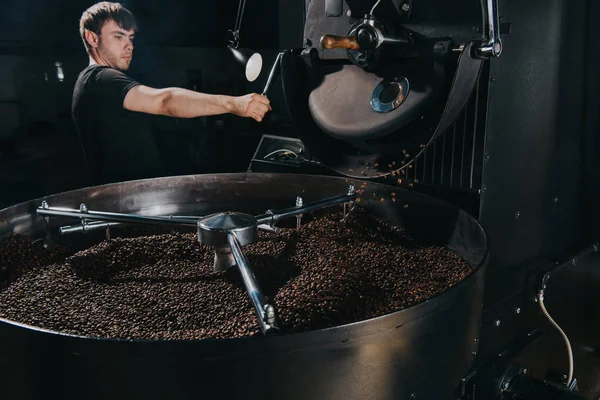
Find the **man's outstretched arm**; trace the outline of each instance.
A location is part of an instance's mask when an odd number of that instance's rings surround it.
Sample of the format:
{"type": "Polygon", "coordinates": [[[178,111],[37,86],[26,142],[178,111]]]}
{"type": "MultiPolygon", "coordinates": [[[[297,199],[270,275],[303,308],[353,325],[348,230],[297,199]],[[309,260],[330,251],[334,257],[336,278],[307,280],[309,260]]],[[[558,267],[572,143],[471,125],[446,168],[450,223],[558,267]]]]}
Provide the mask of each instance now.
{"type": "Polygon", "coordinates": [[[141,84],[128,91],[123,103],[124,108],[131,111],[185,118],[192,118],[230,113],[243,117],[250,117],[260,122],[266,113],[271,109],[269,100],[264,96],[255,93],[237,97],[231,96],[206,94],[180,88],[155,89],[141,84]]]}

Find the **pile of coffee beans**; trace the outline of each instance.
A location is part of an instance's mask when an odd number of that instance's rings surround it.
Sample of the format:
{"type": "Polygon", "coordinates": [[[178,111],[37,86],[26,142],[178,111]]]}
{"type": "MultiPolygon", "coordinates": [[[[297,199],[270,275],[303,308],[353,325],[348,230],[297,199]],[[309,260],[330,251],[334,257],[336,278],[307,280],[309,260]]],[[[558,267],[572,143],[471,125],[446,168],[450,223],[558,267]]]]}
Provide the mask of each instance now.
{"type": "MultiPolygon", "coordinates": [[[[200,245],[194,232],[174,232],[137,236],[126,233],[80,251],[55,246],[50,252],[26,236],[14,235],[0,241],[0,317],[42,328],[73,334],[96,337],[161,340],[178,339],[235,338],[260,334],[260,329],[237,268],[217,273],[212,270],[214,252],[212,248],[200,245]]],[[[342,224],[340,212],[328,210],[320,213],[297,229],[284,229],[277,235],[260,232],[259,242],[243,247],[266,300],[275,306],[283,333],[320,329],[363,320],[399,310],[432,297],[465,279],[472,271],[468,264],[446,248],[416,241],[403,230],[386,225],[360,210],[342,224]]]]}

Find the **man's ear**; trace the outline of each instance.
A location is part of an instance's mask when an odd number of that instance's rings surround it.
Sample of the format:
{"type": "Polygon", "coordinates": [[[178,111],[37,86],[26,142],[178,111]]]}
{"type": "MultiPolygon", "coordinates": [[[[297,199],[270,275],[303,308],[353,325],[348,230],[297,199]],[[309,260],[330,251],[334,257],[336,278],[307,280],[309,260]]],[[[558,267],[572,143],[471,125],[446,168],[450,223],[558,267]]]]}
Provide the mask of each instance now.
{"type": "Polygon", "coordinates": [[[85,36],[86,40],[91,47],[94,48],[98,47],[98,41],[99,39],[97,34],[92,31],[88,30],[85,31],[85,36]]]}

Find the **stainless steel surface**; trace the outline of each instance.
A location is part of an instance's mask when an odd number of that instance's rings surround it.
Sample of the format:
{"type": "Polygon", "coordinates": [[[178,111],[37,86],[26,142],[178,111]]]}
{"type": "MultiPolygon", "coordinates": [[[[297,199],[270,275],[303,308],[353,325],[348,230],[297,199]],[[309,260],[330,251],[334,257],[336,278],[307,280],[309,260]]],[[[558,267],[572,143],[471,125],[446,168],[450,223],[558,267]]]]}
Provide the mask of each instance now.
{"type": "Polygon", "coordinates": [[[230,249],[228,237],[230,233],[234,233],[241,247],[258,240],[258,230],[256,218],[251,215],[239,213],[227,212],[210,215],[198,221],[197,226],[198,239],[201,244],[210,246],[215,248],[215,255],[213,269],[215,272],[225,270],[235,265],[235,260],[230,249]]]}
{"type": "Polygon", "coordinates": [[[213,271],[217,272],[224,271],[236,265],[236,261],[234,257],[230,247],[226,246],[227,247],[215,247],[215,254],[213,264],[213,271]]]}
{"type": "MultiPolygon", "coordinates": [[[[297,222],[296,224],[296,228],[300,228],[303,214],[298,214],[296,217],[297,222]]],[[[296,207],[302,207],[303,203],[302,197],[298,196],[296,199],[296,207]]]]}
{"type": "Polygon", "coordinates": [[[259,287],[249,263],[243,252],[236,233],[228,233],[227,238],[228,242],[243,280],[247,292],[253,305],[259,321],[263,333],[267,334],[278,330],[275,311],[273,306],[265,303],[262,293],[259,287]]]}
{"type": "Polygon", "coordinates": [[[227,237],[229,233],[235,233],[240,245],[244,246],[254,242],[258,239],[257,226],[256,218],[251,215],[241,213],[227,212],[210,215],[198,221],[198,238],[200,243],[205,245],[219,247],[224,247],[228,245],[228,241],[227,237]]]}
{"type": "Polygon", "coordinates": [[[502,52],[502,44],[499,31],[499,20],[497,0],[486,0],[486,8],[485,12],[486,18],[487,38],[487,42],[481,45],[478,51],[478,55],[483,58],[498,57],[502,52]]]}
{"type": "Polygon", "coordinates": [[[410,85],[406,77],[399,78],[401,79],[396,78],[393,80],[384,79],[375,87],[372,93],[370,101],[371,106],[374,111],[382,113],[386,113],[395,109],[403,103],[409,94],[410,90],[410,85]],[[381,99],[381,95],[385,89],[392,85],[398,86],[398,94],[391,102],[383,102],[381,99]]]}

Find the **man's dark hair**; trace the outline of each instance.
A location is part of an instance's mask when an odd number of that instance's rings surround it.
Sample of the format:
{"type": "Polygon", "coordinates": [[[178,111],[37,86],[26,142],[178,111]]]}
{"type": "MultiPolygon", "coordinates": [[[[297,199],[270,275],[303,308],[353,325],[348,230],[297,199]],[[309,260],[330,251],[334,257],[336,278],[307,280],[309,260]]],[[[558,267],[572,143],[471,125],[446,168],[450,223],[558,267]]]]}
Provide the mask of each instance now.
{"type": "Polygon", "coordinates": [[[100,35],[101,29],[106,22],[112,20],[121,28],[125,30],[137,30],[137,26],[134,18],[131,12],[120,3],[103,1],[95,4],[83,12],[80,22],[80,34],[88,54],[91,54],[91,47],[85,37],[85,31],[88,30],[100,35]]]}

